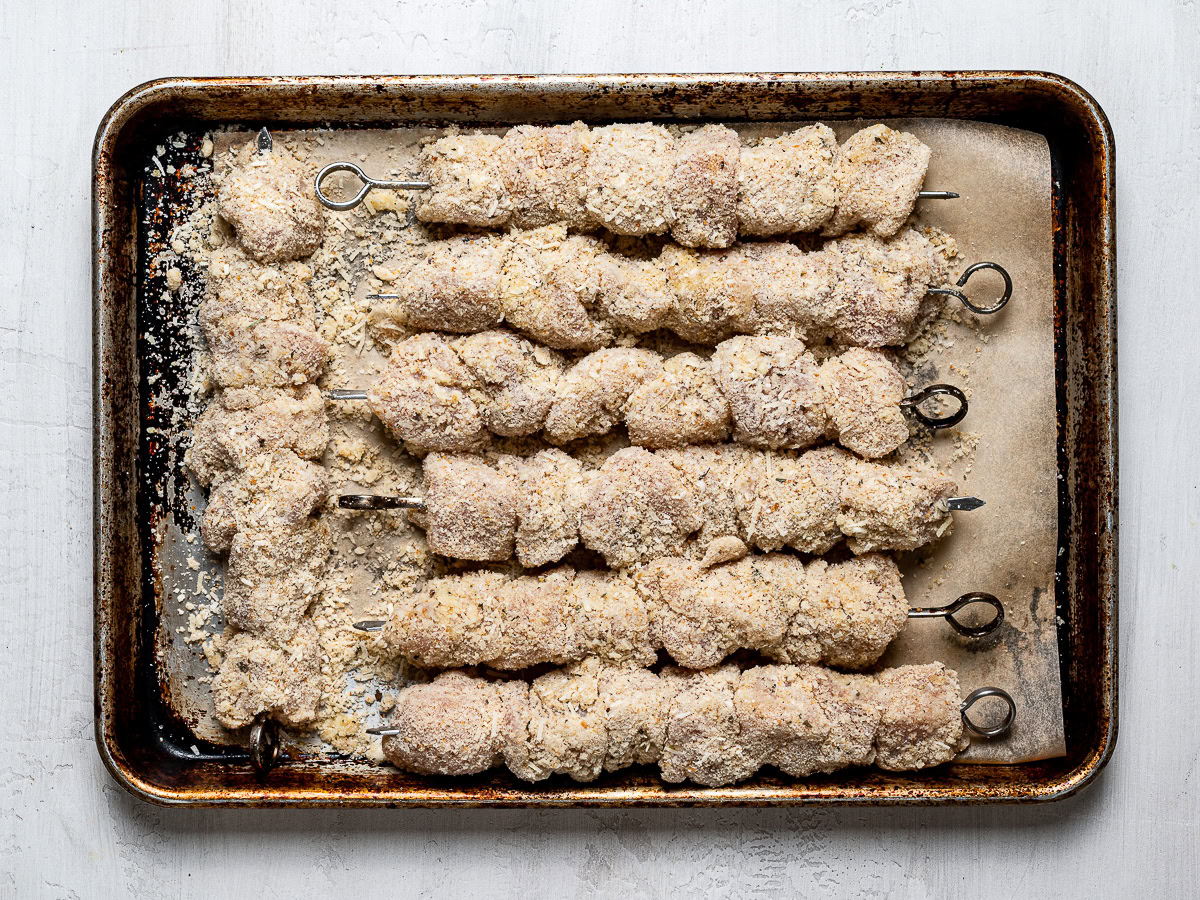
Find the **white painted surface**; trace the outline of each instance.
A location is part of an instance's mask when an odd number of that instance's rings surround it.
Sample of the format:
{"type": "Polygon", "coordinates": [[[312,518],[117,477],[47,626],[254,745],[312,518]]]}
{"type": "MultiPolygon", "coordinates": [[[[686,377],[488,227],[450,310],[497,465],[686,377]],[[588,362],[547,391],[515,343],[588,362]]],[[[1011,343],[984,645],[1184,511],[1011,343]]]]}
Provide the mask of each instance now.
{"type": "Polygon", "coordinates": [[[275,897],[388,893],[397,896],[891,896],[1193,897],[1200,868],[1197,695],[1200,624],[1193,594],[1200,575],[1200,457],[1194,424],[1200,419],[1194,226],[1200,187],[1200,13],[1194,0],[1098,3],[1081,0],[1012,0],[975,5],[956,0],[803,0],[799,2],[433,2],[409,3],[213,0],[206,2],[12,0],[0,5],[0,584],[0,897],[275,897]],[[1056,70],[1091,90],[1113,119],[1119,150],[1122,441],[1121,734],[1115,758],[1097,784],[1075,799],[1046,807],[956,810],[548,812],[208,812],[160,810],[131,799],[108,778],[93,747],[91,693],[91,386],[88,227],[90,146],[96,123],[118,94],[144,80],[163,75],[860,69],[1029,68],[1056,70]]]}

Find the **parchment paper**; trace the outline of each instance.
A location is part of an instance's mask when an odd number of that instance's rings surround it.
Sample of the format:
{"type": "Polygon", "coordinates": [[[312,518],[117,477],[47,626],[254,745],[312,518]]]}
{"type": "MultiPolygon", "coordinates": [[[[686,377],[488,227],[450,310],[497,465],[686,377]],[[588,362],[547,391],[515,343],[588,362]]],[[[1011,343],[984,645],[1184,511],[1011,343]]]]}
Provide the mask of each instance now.
{"type": "MultiPolygon", "coordinates": [[[[1053,317],[1051,178],[1049,149],[1040,135],[983,123],[915,120],[888,123],[915,134],[934,149],[925,188],[956,190],[961,200],[918,203],[920,221],[946,230],[956,238],[964,264],[990,259],[1005,266],[1014,280],[1013,298],[1002,312],[989,317],[963,316],[965,324],[945,327],[951,346],[939,346],[930,353],[939,379],[958,384],[968,391],[971,410],[959,429],[979,437],[976,451],[950,466],[968,493],[988,501],[980,511],[956,514],[954,531],[928,554],[903,560],[906,593],[914,605],[942,605],[971,590],[995,593],[1005,605],[1007,619],[992,646],[960,640],[940,619],[912,620],[881,662],[887,665],[937,659],[958,671],[964,692],[986,684],[1002,687],[1016,699],[1017,719],[1009,737],[994,741],[975,740],[963,758],[981,762],[1021,762],[1065,754],[1054,587],[1057,540],[1057,473],[1053,317]]],[[[999,293],[999,278],[975,276],[966,290],[986,304],[999,293]]],[[[955,455],[955,436],[943,433],[933,439],[934,459],[949,460],[955,455]]]]}
{"type": "MultiPolygon", "coordinates": [[[[981,642],[961,639],[940,619],[912,620],[881,662],[882,666],[940,660],[958,671],[964,692],[990,684],[1011,692],[1017,704],[1017,720],[1009,736],[994,741],[975,740],[963,758],[978,762],[1013,763],[1065,754],[1053,584],[1057,543],[1056,448],[1049,149],[1041,136],[989,124],[935,120],[894,120],[887,124],[913,132],[934,150],[925,188],[958,191],[961,200],[918,202],[918,226],[937,226],[957,239],[960,267],[986,259],[1004,264],[1014,280],[1013,299],[1001,313],[986,318],[953,311],[908,353],[915,365],[914,385],[946,380],[967,390],[971,413],[960,426],[913,448],[913,455],[928,456],[958,477],[965,490],[988,501],[981,510],[956,514],[954,532],[931,549],[901,558],[908,598],[913,606],[941,606],[970,591],[990,591],[1003,601],[1008,619],[999,633],[981,642]]],[[[322,132],[306,141],[314,167],[339,159],[353,159],[381,178],[414,172],[416,141],[427,129],[401,129],[391,132],[322,132]]],[[[988,273],[974,278],[967,291],[984,304],[999,293],[1000,278],[988,273]]],[[[220,731],[208,714],[207,679],[201,679],[197,732],[220,731]]],[[[769,126],[737,126],[742,135],[779,134],[803,123],[773,123],[769,126]]],[[[834,126],[841,140],[866,123],[847,122],[834,126]]],[[[169,549],[182,549],[181,536],[173,526],[168,533],[169,549]]],[[[217,137],[218,151],[245,136],[226,134],[217,137]]],[[[354,295],[368,293],[365,279],[355,278],[354,295]]],[[[172,582],[175,566],[168,566],[166,581],[172,582]]],[[[367,359],[352,357],[356,369],[367,359]]]]}

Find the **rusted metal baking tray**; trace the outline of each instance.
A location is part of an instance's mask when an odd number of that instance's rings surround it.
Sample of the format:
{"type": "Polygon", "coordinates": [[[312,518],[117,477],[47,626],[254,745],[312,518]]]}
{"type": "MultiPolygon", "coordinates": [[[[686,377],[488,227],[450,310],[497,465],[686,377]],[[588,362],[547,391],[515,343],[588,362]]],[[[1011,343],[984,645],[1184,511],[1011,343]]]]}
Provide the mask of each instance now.
{"type": "Polygon", "coordinates": [[[1117,436],[1113,134],[1102,110],[1083,88],[1045,72],[972,72],[500,77],[362,77],[167,79],[134,88],[113,106],[99,127],[94,148],[94,262],[95,720],[98,751],[117,782],[144,799],[163,804],[213,806],[478,806],[964,803],[1044,801],[1067,796],[1093,780],[1112,753],[1117,731],[1117,436]],[[225,749],[197,741],[163,699],[156,670],[155,637],[163,599],[153,565],[155,545],[175,490],[155,470],[155,410],[147,404],[146,361],[139,351],[139,290],[149,290],[139,267],[139,240],[157,224],[139,204],[147,160],[169,135],[231,125],[250,127],[375,126],[434,122],[505,123],[587,120],[822,120],[857,118],[936,117],[983,120],[1044,134],[1052,153],[1060,536],[1057,591],[1067,756],[1015,766],[954,764],[916,774],[850,769],[828,776],[796,781],[763,774],[734,787],[667,786],[647,770],[611,774],[585,786],[560,778],[532,787],[499,773],[468,779],[425,778],[346,759],[291,760],[262,781],[225,749]]]}

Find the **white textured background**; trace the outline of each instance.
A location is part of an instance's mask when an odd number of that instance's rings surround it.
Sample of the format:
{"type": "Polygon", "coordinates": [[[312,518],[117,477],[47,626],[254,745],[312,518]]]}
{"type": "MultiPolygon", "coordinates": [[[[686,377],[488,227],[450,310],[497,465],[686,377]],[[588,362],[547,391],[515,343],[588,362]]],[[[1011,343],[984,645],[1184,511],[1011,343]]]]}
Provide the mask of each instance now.
{"type": "Polygon", "coordinates": [[[1197,746],[1200,537],[1200,381],[1195,212],[1200,192],[1200,10],[1195,0],[992,0],[804,0],[800,2],[587,2],[567,0],[397,3],[303,0],[124,1],[5,0],[0,10],[0,696],[0,897],[340,897],[369,892],[400,897],[671,896],[1089,897],[1142,895],[1157,899],[1194,896],[1200,875],[1197,746]],[[1121,729],[1115,758],[1097,783],[1077,798],[1044,807],[822,811],[446,812],[166,811],[132,800],[108,778],[93,747],[91,689],[91,338],[89,296],[89,156],[94,129],[109,104],[137,82],[164,75],[709,71],[1030,67],[1055,71],[1081,82],[1107,110],[1117,134],[1121,309],[1121,729]]]}

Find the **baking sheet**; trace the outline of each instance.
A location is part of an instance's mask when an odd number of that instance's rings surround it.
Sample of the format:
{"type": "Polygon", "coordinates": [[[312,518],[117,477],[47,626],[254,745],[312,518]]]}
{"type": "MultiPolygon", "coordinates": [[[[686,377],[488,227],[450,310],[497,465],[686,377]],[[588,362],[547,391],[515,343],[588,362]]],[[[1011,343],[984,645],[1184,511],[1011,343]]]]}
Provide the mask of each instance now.
{"type": "MultiPolygon", "coordinates": [[[[975,741],[965,757],[979,762],[1019,762],[1064,753],[1053,587],[1057,523],[1049,150],[1041,137],[1024,132],[978,123],[915,120],[889,123],[915,133],[935,150],[926,187],[958,190],[961,201],[919,204],[920,223],[943,228],[955,237],[964,263],[992,258],[1006,266],[1014,278],[1014,300],[1001,314],[986,319],[963,314],[940,324],[915,356],[920,384],[942,379],[961,385],[972,398],[971,412],[957,433],[941,433],[927,446],[934,459],[950,467],[969,491],[989,501],[981,511],[957,515],[954,533],[930,552],[902,559],[906,590],[913,605],[941,605],[970,590],[988,590],[1003,599],[1009,620],[995,641],[967,643],[937,620],[913,620],[883,661],[889,665],[940,659],[959,671],[964,691],[989,683],[1007,689],[1018,702],[1018,720],[1011,735],[997,742],[975,741]]],[[[276,140],[301,139],[313,168],[336,159],[353,159],[381,178],[410,172],[415,138],[425,129],[403,129],[397,132],[278,133],[276,140]]],[[[228,740],[210,718],[204,658],[182,640],[181,623],[168,614],[163,620],[172,648],[167,664],[190,677],[169,678],[174,698],[202,736],[228,740]]],[[[198,544],[172,523],[164,550],[164,587],[195,582],[198,544]]],[[[345,620],[365,612],[352,587],[371,577],[373,560],[354,557],[355,542],[339,550],[348,593],[330,604],[329,614],[345,620]]],[[[367,377],[378,361],[376,353],[352,354],[341,344],[332,371],[367,377]]],[[[396,683],[360,683],[352,666],[345,671],[346,683],[366,696],[395,690],[396,683]]],[[[368,265],[355,268],[353,294],[359,298],[379,286],[368,265]]],[[[991,298],[1000,280],[988,275],[971,283],[972,296],[991,298]]],[[[357,726],[378,722],[378,707],[346,710],[357,726]]],[[[406,488],[403,465],[373,486],[406,488]]],[[[795,124],[739,127],[744,134],[780,133],[795,124]]],[[[361,211],[330,215],[357,227],[373,217],[361,211]]],[[[371,431],[352,421],[337,420],[334,432],[371,431]]],[[[208,617],[199,630],[220,632],[219,617],[208,617]]],[[[835,125],[842,139],[863,123],[835,125]]],[[[400,241],[421,240],[419,229],[407,229],[400,241]]],[[[219,573],[219,561],[208,557],[199,566],[219,573]]],[[[182,623],[195,638],[192,610],[182,623]]],[[[244,138],[225,135],[216,150],[244,138]]],[[[388,216],[404,218],[403,208],[388,216]]]]}

